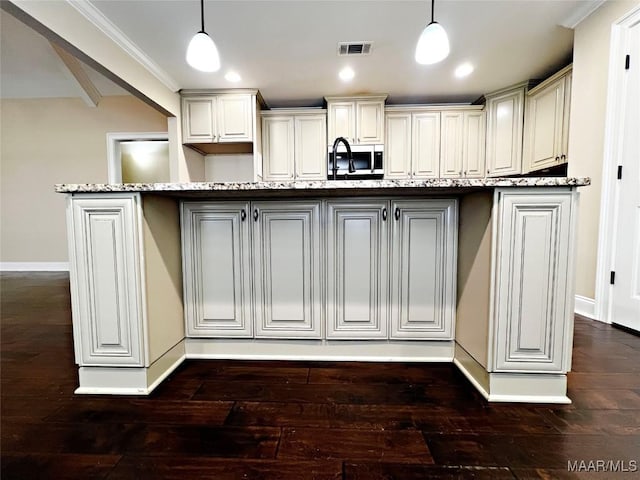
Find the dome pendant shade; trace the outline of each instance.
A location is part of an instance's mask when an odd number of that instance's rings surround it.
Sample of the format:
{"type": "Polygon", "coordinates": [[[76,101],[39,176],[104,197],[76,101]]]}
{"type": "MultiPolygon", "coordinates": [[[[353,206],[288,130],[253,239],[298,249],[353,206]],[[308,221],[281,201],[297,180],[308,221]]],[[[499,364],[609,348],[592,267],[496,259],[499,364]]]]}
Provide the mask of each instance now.
{"type": "Polygon", "coordinates": [[[419,38],[416,48],[415,55],[416,62],[422,64],[432,64],[437,63],[445,59],[448,55],[450,50],[448,37],[446,31],[439,23],[432,21],[423,31],[419,38]]]}
{"type": "Polygon", "coordinates": [[[195,69],[206,72],[214,72],[220,69],[220,57],[216,46],[211,37],[202,30],[193,37],[188,46],[186,56],[186,60],[189,65],[195,69]]]}

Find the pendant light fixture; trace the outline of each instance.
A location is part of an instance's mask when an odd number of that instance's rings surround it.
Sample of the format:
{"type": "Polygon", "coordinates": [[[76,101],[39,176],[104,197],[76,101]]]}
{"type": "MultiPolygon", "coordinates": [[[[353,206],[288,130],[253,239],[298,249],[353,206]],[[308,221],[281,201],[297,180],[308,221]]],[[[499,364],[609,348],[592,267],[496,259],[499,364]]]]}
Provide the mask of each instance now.
{"type": "Polygon", "coordinates": [[[205,72],[214,72],[220,69],[220,60],[217,48],[210,36],[205,32],[204,23],[204,0],[201,0],[201,30],[193,36],[188,46],[186,54],[186,60],[189,65],[195,69],[205,72]]]}
{"type": "Polygon", "coordinates": [[[432,11],[431,21],[422,32],[417,43],[415,54],[415,59],[417,63],[424,64],[432,64],[437,63],[445,59],[448,55],[450,50],[448,37],[445,30],[439,23],[434,20],[434,10],[435,0],[432,0],[432,11]]]}

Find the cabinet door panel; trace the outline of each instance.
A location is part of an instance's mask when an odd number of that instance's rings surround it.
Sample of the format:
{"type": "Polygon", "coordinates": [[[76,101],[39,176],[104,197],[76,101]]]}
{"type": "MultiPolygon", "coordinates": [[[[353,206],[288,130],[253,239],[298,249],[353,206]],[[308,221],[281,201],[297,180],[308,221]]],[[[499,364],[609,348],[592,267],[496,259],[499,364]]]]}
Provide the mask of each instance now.
{"type": "Polygon", "coordinates": [[[379,101],[357,101],[356,130],[356,137],[355,142],[361,144],[380,144],[384,143],[383,121],[384,103],[379,101]]]}
{"type": "Polygon", "coordinates": [[[218,137],[217,141],[222,142],[250,142],[253,140],[252,121],[253,114],[252,101],[252,96],[248,94],[226,94],[217,96],[217,117],[218,137]]]}
{"type": "Polygon", "coordinates": [[[441,147],[440,130],[440,124],[441,120],[439,111],[432,113],[421,113],[413,114],[413,125],[412,132],[413,136],[412,163],[412,174],[413,178],[437,178],[440,173],[440,151],[441,147]]]}
{"type": "Polygon", "coordinates": [[[565,76],[564,87],[564,97],[563,122],[561,148],[560,152],[561,156],[560,163],[568,163],[568,143],[570,120],[571,97],[572,81],[572,72],[570,72],[565,76]]]}
{"type": "Polygon", "coordinates": [[[442,117],[441,150],[442,154],[441,169],[440,173],[442,177],[461,177],[463,171],[462,164],[463,144],[462,140],[464,127],[463,112],[442,112],[442,117]]]}
{"type": "Polygon", "coordinates": [[[136,195],[104,199],[74,198],[70,200],[71,222],[70,240],[72,247],[71,267],[75,337],[81,340],[77,343],[76,360],[80,366],[104,366],[115,365],[144,366],[143,325],[143,313],[140,299],[141,283],[138,237],[138,201],[136,195]]]}
{"type": "Polygon", "coordinates": [[[564,107],[564,77],[527,99],[527,110],[524,150],[525,160],[528,171],[532,171],[557,165],[561,154],[562,144],[563,113],[564,107]]]}
{"type": "Polygon", "coordinates": [[[362,338],[387,338],[387,289],[388,285],[387,222],[382,218],[386,216],[387,202],[369,203],[330,202],[327,206],[328,221],[327,258],[327,338],[357,339],[362,338]]]}
{"type": "Polygon", "coordinates": [[[386,115],[386,139],[384,164],[385,174],[385,178],[399,178],[403,179],[410,178],[411,152],[411,113],[404,114],[390,113],[386,115]]]}
{"type": "Polygon", "coordinates": [[[326,115],[322,114],[316,115],[301,115],[295,117],[295,164],[296,178],[302,180],[327,180],[327,167],[326,130],[327,122],[326,115]]]}
{"type": "Polygon", "coordinates": [[[337,137],[345,137],[349,143],[355,143],[356,134],[355,119],[355,102],[332,102],[328,104],[328,135],[327,142],[331,146],[337,137]]]}
{"type": "Polygon", "coordinates": [[[296,337],[319,338],[321,334],[320,263],[319,202],[288,202],[281,204],[270,202],[258,202],[252,204],[253,213],[257,212],[258,220],[253,222],[254,282],[256,293],[256,337],[298,338],[296,337]]]}
{"type": "Polygon", "coordinates": [[[453,339],[453,325],[455,316],[456,234],[456,204],[454,200],[438,201],[402,201],[392,202],[394,217],[392,243],[391,322],[391,338],[438,339],[453,339]]]}
{"type": "Polygon", "coordinates": [[[485,175],[486,162],[485,161],[485,144],[486,140],[485,125],[485,116],[484,112],[465,112],[464,116],[463,155],[463,175],[468,178],[483,178],[485,175]]]}
{"type": "Polygon", "coordinates": [[[288,116],[280,117],[266,117],[262,119],[263,143],[263,180],[270,181],[294,180],[294,121],[292,117],[288,116]]]}
{"type": "Polygon", "coordinates": [[[569,339],[572,312],[567,309],[569,255],[572,201],[572,194],[513,194],[501,192],[499,214],[500,229],[498,233],[495,297],[496,310],[495,359],[495,372],[539,371],[565,373],[567,368],[564,349],[569,339]]]}
{"type": "Polygon", "coordinates": [[[183,100],[183,117],[184,136],[183,141],[186,142],[200,143],[213,141],[216,127],[215,123],[214,110],[213,104],[215,100],[211,98],[204,98],[202,99],[187,99],[183,100]]]}
{"type": "Polygon", "coordinates": [[[252,330],[250,302],[250,291],[249,232],[246,217],[249,211],[249,204],[242,202],[198,203],[184,202],[182,209],[184,272],[185,284],[185,312],[187,335],[205,337],[252,337],[252,330]]]}
{"type": "Polygon", "coordinates": [[[513,175],[521,173],[522,169],[523,121],[524,87],[487,100],[488,122],[487,133],[487,160],[489,176],[513,175]]]}

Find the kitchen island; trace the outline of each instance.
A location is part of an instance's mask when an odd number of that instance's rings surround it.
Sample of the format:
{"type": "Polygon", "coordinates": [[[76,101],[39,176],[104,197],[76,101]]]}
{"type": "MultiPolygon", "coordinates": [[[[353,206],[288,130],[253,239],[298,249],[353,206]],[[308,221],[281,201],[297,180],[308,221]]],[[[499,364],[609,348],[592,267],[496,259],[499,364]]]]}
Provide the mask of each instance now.
{"type": "Polygon", "coordinates": [[[453,362],[489,401],[567,403],[566,374],[570,370],[573,329],[573,290],[577,188],[589,184],[589,178],[518,178],[220,183],[151,184],[61,184],[55,190],[69,195],[67,212],[75,356],[79,367],[79,393],[148,394],[186,358],[298,360],[453,362]]]}

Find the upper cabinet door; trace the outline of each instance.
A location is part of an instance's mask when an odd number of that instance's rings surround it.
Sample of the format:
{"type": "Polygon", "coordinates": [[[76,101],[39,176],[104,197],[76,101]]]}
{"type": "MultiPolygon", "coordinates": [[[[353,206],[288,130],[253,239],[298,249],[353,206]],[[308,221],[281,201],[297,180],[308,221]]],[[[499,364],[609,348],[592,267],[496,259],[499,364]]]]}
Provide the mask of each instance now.
{"type": "Polygon", "coordinates": [[[253,139],[252,119],[254,115],[254,111],[251,94],[225,94],[217,96],[218,142],[251,142],[253,139]]]}
{"type": "Polygon", "coordinates": [[[200,98],[187,98],[183,99],[182,109],[183,113],[183,142],[188,143],[202,143],[215,141],[214,140],[216,130],[214,108],[215,99],[212,97],[204,97],[200,98]]]}
{"type": "Polygon", "coordinates": [[[463,144],[462,140],[463,136],[464,119],[464,115],[462,111],[450,112],[442,112],[441,153],[441,163],[440,176],[445,178],[456,177],[461,177],[463,174],[462,162],[463,156],[463,144]]]}
{"type": "Polygon", "coordinates": [[[488,113],[487,138],[487,160],[489,176],[499,176],[520,174],[522,170],[522,144],[524,96],[525,87],[519,87],[498,95],[488,97],[486,109],[488,113]]]}
{"type": "Polygon", "coordinates": [[[350,143],[355,143],[356,134],[355,119],[355,102],[350,101],[328,102],[328,135],[327,142],[331,146],[337,137],[344,137],[350,143]]]}
{"type": "Polygon", "coordinates": [[[440,112],[413,113],[412,140],[412,177],[417,179],[426,178],[437,178],[440,174],[440,152],[441,148],[440,129],[440,112]]]}
{"type": "Polygon", "coordinates": [[[362,144],[380,144],[384,143],[384,102],[375,100],[361,100],[356,103],[357,112],[356,115],[356,134],[355,143],[362,144]]]}
{"type": "Polygon", "coordinates": [[[388,308],[388,231],[389,215],[387,202],[370,202],[332,201],[327,203],[327,238],[326,242],[327,274],[327,339],[350,339],[387,338],[388,308]]]}
{"type": "Polygon", "coordinates": [[[327,180],[327,141],[326,137],[327,119],[326,114],[315,114],[313,115],[297,115],[294,120],[295,124],[295,178],[301,180],[327,180]]]}
{"type": "Polygon", "coordinates": [[[262,118],[263,146],[263,179],[266,181],[273,181],[294,180],[294,120],[292,116],[271,116],[262,118]]]}
{"type": "Polygon", "coordinates": [[[524,147],[524,155],[527,171],[531,171],[549,167],[560,163],[560,158],[562,146],[563,117],[564,103],[564,78],[562,78],[527,98],[524,147]]]}
{"type": "Polygon", "coordinates": [[[406,179],[411,177],[410,169],[411,167],[411,113],[388,113],[385,120],[386,128],[386,139],[384,165],[384,174],[385,178],[391,178],[406,179]]]}
{"type": "Polygon", "coordinates": [[[320,233],[320,202],[253,202],[252,207],[253,247],[255,302],[256,337],[285,338],[321,338],[321,332],[320,233]]]}
{"type": "Polygon", "coordinates": [[[485,174],[486,163],[485,158],[486,131],[485,124],[485,113],[481,111],[476,112],[464,112],[464,119],[463,148],[463,175],[467,178],[483,178],[485,174]]]}
{"type": "Polygon", "coordinates": [[[252,326],[250,288],[249,216],[249,204],[245,202],[185,202],[182,206],[182,223],[184,272],[185,313],[187,335],[198,337],[252,337],[252,326]]]}
{"type": "Polygon", "coordinates": [[[562,138],[560,154],[560,163],[568,163],[568,145],[569,133],[571,106],[572,76],[572,69],[565,75],[564,88],[564,100],[563,119],[562,138]]]}

